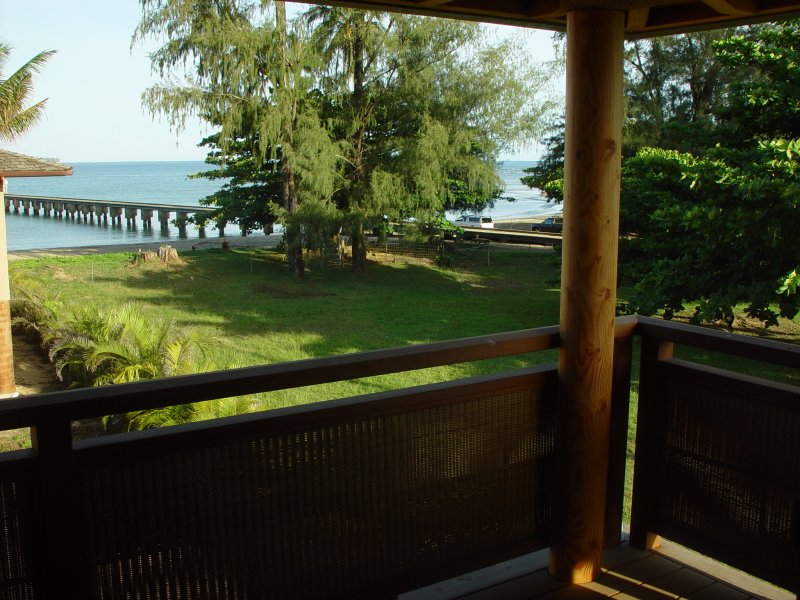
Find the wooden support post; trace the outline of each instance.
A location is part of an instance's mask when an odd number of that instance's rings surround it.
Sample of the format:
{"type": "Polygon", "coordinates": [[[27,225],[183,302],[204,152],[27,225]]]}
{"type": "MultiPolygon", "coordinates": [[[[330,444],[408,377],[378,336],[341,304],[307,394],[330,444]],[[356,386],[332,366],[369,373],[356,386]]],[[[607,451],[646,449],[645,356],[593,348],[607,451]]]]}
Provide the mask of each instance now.
{"type": "Polygon", "coordinates": [[[671,359],[675,348],[672,343],[655,340],[644,334],[641,342],[640,375],[636,443],[636,462],[634,473],[630,542],[637,547],[649,550],[660,546],[660,537],[650,531],[653,521],[653,508],[659,493],[661,470],[661,462],[657,449],[664,447],[663,428],[659,426],[661,417],[659,403],[661,387],[658,376],[659,362],[671,359]]]}
{"type": "Polygon", "coordinates": [[[589,582],[599,575],[604,535],[610,412],[612,386],[622,126],[622,85],[624,12],[580,7],[567,13],[567,72],[563,254],[561,300],[559,374],[560,395],[557,426],[554,508],[549,569],[553,577],[575,583],[589,582]]]}
{"type": "MultiPolygon", "coordinates": [[[[11,327],[10,300],[10,290],[8,270],[8,262],[6,236],[5,213],[0,211],[0,399],[17,396],[14,375],[13,351],[11,327]]],[[[0,177],[0,196],[5,196],[5,178],[0,177]]]]}
{"type": "Polygon", "coordinates": [[[31,428],[32,449],[36,452],[37,462],[36,527],[36,545],[34,549],[37,564],[36,574],[41,583],[40,593],[42,598],[79,599],[92,597],[91,586],[92,569],[85,555],[86,545],[82,520],[80,495],[81,489],[74,456],[70,420],[56,420],[40,422],[31,428]],[[69,551],[64,551],[65,540],[69,541],[69,551]]]}
{"type": "Polygon", "coordinates": [[[625,479],[628,448],[628,430],[630,405],[633,335],[616,339],[614,346],[614,369],[612,390],[611,419],[609,433],[609,459],[607,483],[607,493],[604,532],[604,548],[612,547],[622,542],[622,531],[625,479]]]}

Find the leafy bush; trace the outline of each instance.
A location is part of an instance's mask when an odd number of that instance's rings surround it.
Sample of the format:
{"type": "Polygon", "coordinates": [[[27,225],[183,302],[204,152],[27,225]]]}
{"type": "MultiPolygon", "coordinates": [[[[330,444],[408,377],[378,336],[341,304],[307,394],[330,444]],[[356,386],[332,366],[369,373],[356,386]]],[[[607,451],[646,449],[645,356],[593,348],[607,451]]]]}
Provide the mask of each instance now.
{"type": "Polygon", "coordinates": [[[698,157],[672,151],[646,148],[624,163],[623,170],[620,257],[620,273],[636,285],[637,293],[631,308],[647,315],[663,309],[666,318],[683,309],[686,302],[697,302],[693,317],[699,322],[722,321],[732,327],[735,305],[745,302],[747,315],[770,325],[776,324],[778,316],[793,318],[800,308],[799,296],[780,292],[779,285],[792,282],[786,277],[800,262],[800,248],[795,241],[800,226],[800,184],[796,174],[800,171],[800,140],[771,140],[749,150],[715,148],[698,157]]]}
{"type": "MultiPolygon", "coordinates": [[[[18,327],[38,335],[59,378],[74,387],[98,386],[195,373],[206,369],[206,341],[195,328],[179,328],[174,322],[157,321],[146,315],[135,304],[127,304],[107,311],[91,306],[67,306],[39,282],[17,274],[12,280],[12,322],[18,327]]],[[[197,419],[195,407],[187,404],[131,413],[120,418],[106,420],[106,429],[140,429],[177,424],[197,419]]]]}
{"type": "Polygon", "coordinates": [[[10,307],[13,326],[26,332],[41,336],[57,322],[64,306],[58,294],[54,294],[46,289],[41,282],[36,281],[18,273],[14,273],[10,278],[11,296],[10,307]]]}

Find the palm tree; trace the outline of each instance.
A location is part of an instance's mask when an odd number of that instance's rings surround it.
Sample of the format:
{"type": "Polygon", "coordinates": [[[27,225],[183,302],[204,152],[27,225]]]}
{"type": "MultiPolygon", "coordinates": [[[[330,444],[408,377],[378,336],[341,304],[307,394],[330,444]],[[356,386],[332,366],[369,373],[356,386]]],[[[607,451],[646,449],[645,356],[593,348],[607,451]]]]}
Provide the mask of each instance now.
{"type": "MultiPolygon", "coordinates": [[[[125,383],[150,379],[195,373],[206,368],[199,359],[205,359],[207,339],[194,329],[181,329],[173,322],[154,321],[143,314],[135,305],[128,304],[109,310],[103,310],[92,306],[72,308],[62,323],[46,332],[44,340],[49,349],[49,357],[55,365],[59,378],[67,377],[77,387],[125,383]]],[[[144,410],[104,419],[105,429],[110,432],[172,425],[193,420],[194,407],[189,404],[158,409],[144,410]]]]}
{"type": "MultiPolygon", "coordinates": [[[[46,51],[37,55],[7,78],[3,74],[12,46],[0,40],[0,142],[13,141],[33,126],[42,115],[46,101],[41,101],[30,107],[26,107],[32,91],[33,74],[38,72],[44,64],[52,55],[54,51],[46,51]]],[[[0,363],[0,399],[16,395],[16,387],[14,381],[12,338],[8,288],[5,284],[8,278],[8,268],[4,234],[0,239],[0,279],[4,284],[0,293],[0,355],[3,359],[0,363]]],[[[4,178],[0,176],[0,206],[2,206],[6,183],[4,178]]],[[[4,212],[0,207],[0,230],[5,231],[4,212]]]]}
{"type": "Polygon", "coordinates": [[[32,82],[34,74],[39,72],[44,65],[55,52],[50,50],[39,53],[9,76],[4,78],[5,67],[12,49],[12,45],[0,41],[0,141],[11,141],[15,140],[37,123],[41,117],[46,103],[46,99],[26,107],[33,89],[32,82]]]}

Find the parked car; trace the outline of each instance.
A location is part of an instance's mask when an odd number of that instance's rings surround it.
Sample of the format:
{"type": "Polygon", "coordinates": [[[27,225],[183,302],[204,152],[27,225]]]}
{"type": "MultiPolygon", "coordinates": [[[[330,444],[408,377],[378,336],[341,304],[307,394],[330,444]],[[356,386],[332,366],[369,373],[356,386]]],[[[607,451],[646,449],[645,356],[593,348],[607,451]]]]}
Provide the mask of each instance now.
{"type": "Polygon", "coordinates": [[[563,217],[548,217],[541,222],[532,226],[531,230],[535,232],[542,232],[563,233],[563,217]]]}
{"type": "Polygon", "coordinates": [[[486,228],[495,228],[491,217],[472,215],[463,215],[453,222],[453,224],[459,227],[486,228]]]}

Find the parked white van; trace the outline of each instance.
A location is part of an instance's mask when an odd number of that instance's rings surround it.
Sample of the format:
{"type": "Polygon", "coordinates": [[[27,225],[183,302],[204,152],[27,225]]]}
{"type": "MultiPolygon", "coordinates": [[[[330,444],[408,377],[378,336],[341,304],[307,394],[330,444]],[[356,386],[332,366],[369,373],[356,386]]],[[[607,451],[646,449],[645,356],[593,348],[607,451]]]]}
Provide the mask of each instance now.
{"type": "Polygon", "coordinates": [[[491,217],[472,215],[463,215],[453,222],[453,224],[459,227],[486,228],[495,228],[491,217]]]}

